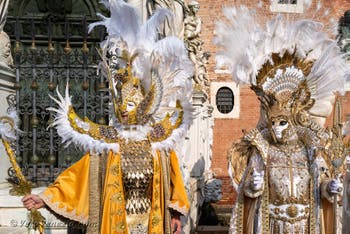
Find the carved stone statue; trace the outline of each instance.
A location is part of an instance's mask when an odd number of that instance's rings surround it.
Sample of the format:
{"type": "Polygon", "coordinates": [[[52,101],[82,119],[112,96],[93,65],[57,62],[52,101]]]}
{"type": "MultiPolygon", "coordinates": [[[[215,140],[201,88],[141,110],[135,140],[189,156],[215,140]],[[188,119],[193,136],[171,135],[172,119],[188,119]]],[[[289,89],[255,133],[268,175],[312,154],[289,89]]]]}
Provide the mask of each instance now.
{"type": "Polygon", "coordinates": [[[174,17],[172,21],[168,21],[164,28],[163,36],[170,35],[175,35],[182,39],[183,38],[184,24],[183,25],[184,17],[184,8],[185,4],[183,0],[146,0],[147,15],[149,17],[154,14],[154,13],[157,9],[162,8],[168,9],[172,12],[174,17]]]}
{"type": "Polygon", "coordinates": [[[188,13],[186,17],[184,22],[185,24],[185,37],[187,40],[191,40],[199,37],[199,35],[201,31],[201,20],[198,16],[197,18],[197,13],[199,9],[199,5],[198,2],[194,1],[191,1],[188,5],[188,13]]]}
{"type": "Polygon", "coordinates": [[[142,20],[144,22],[155,13],[157,9],[163,8],[167,9],[173,13],[173,18],[166,21],[162,32],[160,32],[160,37],[164,37],[170,35],[174,35],[182,39],[183,39],[184,29],[184,12],[185,4],[183,0],[124,0],[135,8],[142,20]]]}
{"type": "Polygon", "coordinates": [[[200,38],[201,26],[202,23],[200,18],[196,15],[199,9],[199,5],[197,1],[192,1],[188,4],[188,8],[186,13],[186,17],[184,21],[185,26],[184,37],[187,47],[189,54],[190,59],[194,62],[195,66],[195,70],[194,81],[201,90],[207,93],[209,84],[208,81],[208,77],[206,67],[210,54],[206,52],[203,52],[202,48],[203,42],[200,38]]]}
{"type": "Polygon", "coordinates": [[[205,175],[205,179],[204,198],[204,202],[208,203],[212,202],[216,202],[222,199],[222,181],[213,177],[213,173],[211,172],[206,172],[205,175]]]}
{"type": "Polygon", "coordinates": [[[11,46],[10,39],[6,32],[3,31],[5,23],[6,23],[7,12],[9,1],[10,0],[2,0],[0,4],[0,65],[8,67],[9,66],[13,65],[13,61],[11,53],[11,46]]]}
{"type": "Polygon", "coordinates": [[[7,66],[11,66],[13,65],[13,61],[11,53],[11,45],[9,36],[3,31],[1,31],[0,34],[0,64],[7,66]]]}

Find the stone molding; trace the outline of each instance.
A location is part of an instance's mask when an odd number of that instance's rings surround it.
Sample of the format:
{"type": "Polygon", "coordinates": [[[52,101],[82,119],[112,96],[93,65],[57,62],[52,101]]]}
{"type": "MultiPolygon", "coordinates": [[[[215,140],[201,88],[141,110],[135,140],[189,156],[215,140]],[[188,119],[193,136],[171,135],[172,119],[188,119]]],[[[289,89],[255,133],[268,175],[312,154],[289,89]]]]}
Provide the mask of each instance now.
{"type": "Polygon", "coordinates": [[[304,11],[303,2],[302,0],[298,0],[296,4],[281,3],[277,3],[280,1],[278,0],[273,0],[271,4],[270,9],[272,12],[276,12],[291,13],[303,13],[304,11]]]}

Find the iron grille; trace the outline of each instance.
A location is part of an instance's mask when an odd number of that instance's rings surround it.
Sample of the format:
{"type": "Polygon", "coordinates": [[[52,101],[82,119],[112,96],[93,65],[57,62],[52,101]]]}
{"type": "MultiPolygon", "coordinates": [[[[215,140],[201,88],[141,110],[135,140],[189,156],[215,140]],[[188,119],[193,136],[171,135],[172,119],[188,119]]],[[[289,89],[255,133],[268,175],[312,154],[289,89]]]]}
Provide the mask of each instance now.
{"type": "Polygon", "coordinates": [[[232,91],[229,87],[222,87],[217,91],[216,96],[216,105],[219,112],[225,114],[229,113],[233,110],[234,104],[234,95],[232,91]]]}
{"type": "Polygon", "coordinates": [[[103,123],[108,122],[110,97],[106,88],[108,84],[104,76],[97,75],[96,70],[99,59],[97,49],[105,34],[104,28],[98,28],[88,36],[87,31],[88,20],[74,18],[63,21],[56,21],[49,18],[45,19],[32,17],[18,18],[8,17],[5,30],[11,37],[16,75],[16,94],[8,97],[10,108],[16,108],[21,121],[20,127],[23,132],[18,138],[15,148],[18,161],[28,179],[38,186],[44,186],[52,182],[61,171],[80,158],[84,154],[74,146],[64,147],[55,129],[49,126],[55,116],[46,109],[50,107],[55,107],[56,103],[48,96],[57,97],[56,88],[63,95],[67,83],[68,85],[74,108],[81,117],[85,116],[96,122],[103,123]]]}

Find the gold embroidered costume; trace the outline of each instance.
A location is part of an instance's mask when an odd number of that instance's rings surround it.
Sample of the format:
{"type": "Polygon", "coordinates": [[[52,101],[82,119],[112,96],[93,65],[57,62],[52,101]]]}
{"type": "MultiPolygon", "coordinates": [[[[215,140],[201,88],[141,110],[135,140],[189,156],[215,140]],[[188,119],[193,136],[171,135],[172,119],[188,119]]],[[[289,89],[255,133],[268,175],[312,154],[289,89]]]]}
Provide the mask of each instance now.
{"type": "MultiPolygon", "coordinates": [[[[101,223],[91,223],[89,217],[90,210],[95,213],[98,209],[89,206],[89,176],[90,158],[99,156],[88,154],[72,166],[62,173],[52,185],[40,195],[51,209],[62,216],[81,223],[91,225],[96,225],[100,227],[100,233],[128,233],[139,228],[146,231],[139,233],[164,233],[164,196],[162,192],[164,184],[162,173],[161,157],[167,157],[159,152],[152,156],[153,165],[151,169],[153,175],[150,182],[148,194],[143,194],[144,197],[134,196],[138,200],[144,199],[148,202],[135,203],[136,207],[126,204],[135,202],[134,197],[130,196],[134,191],[127,188],[126,183],[123,183],[122,158],[120,154],[116,154],[110,151],[107,158],[107,162],[100,162],[107,157],[101,157],[99,163],[104,164],[105,171],[99,171],[101,178],[103,173],[104,180],[100,183],[98,192],[102,194],[101,199],[103,199],[101,217],[101,223]],[[144,206],[143,203],[149,203],[144,206]]],[[[169,155],[170,165],[171,170],[170,174],[171,180],[171,194],[169,207],[178,212],[186,214],[189,208],[186,192],[184,188],[176,154],[172,150],[169,155]]],[[[138,186],[132,182],[131,187],[138,186]]]]}
{"type": "Polygon", "coordinates": [[[216,30],[216,43],[221,50],[217,57],[218,65],[229,69],[235,82],[250,85],[257,95],[261,103],[261,115],[257,128],[245,133],[244,138],[233,144],[228,154],[229,168],[237,194],[237,200],[232,213],[230,233],[264,234],[269,233],[277,234],[288,233],[296,234],[333,233],[334,222],[336,214],[332,213],[332,205],[336,207],[338,194],[341,194],[341,184],[333,169],[341,165],[342,156],[336,160],[332,155],[335,151],[327,150],[328,146],[342,143],[333,141],[332,133],[323,128],[322,124],[327,116],[331,114],[337,90],[342,94],[346,78],[349,74],[349,66],[343,58],[336,44],[325,34],[321,32],[319,23],[307,20],[293,22],[284,19],[280,16],[268,21],[265,28],[260,26],[254,15],[247,7],[237,8],[226,8],[224,12],[227,19],[218,23],[216,30]]]}
{"type": "Polygon", "coordinates": [[[163,25],[163,21],[172,17],[168,11],[161,10],[154,14],[149,21],[141,25],[135,10],[122,0],[103,1],[111,12],[111,16],[89,26],[104,25],[110,35],[102,43],[100,72],[107,77],[114,107],[113,117],[108,125],[100,125],[86,118],[80,118],[73,109],[67,87],[65,97],[58,94],[58,109],[51,109],[57,113],[54,125],[65,143],[73,143],[86,149],[89,153],[59,176],[52,186],[39,195],[52,210],[65,217],[86,224],[88,233],[129,233],[133,234],[150,233],[170,233],[170,212],[184,215],[188,212],[189,206],[177,156],[172,149],[176,141],[183,137],[192,122],[193,107],[190,103],[192,92],[191,76],[193,72],[193,65],[188,58],[183,42],[175,37],[167,37],[161,40],[157,40],[158,25],[163,25]]]}

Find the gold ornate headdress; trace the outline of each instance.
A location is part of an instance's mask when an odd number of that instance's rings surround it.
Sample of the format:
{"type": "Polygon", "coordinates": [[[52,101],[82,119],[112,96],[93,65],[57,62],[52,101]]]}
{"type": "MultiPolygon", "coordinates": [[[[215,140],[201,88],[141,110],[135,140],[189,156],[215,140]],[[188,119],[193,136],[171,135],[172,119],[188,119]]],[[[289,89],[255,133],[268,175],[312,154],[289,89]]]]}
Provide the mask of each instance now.
{"type": "Polygon", "coordinates": [[[262,104],[263,109],[268,117],[270,118],[278,116],[285,116],[293,123],[305,124],[301,121],[305,119],[299,115],[303,114],[311,108],[316,101],[311,96],[311,92],[306,80],[306,78],[310,73],[313,61],[306,61],[297,57],[293,54],[286,53],[281,57],[277,54],[272,54],[272,64],[269,62],[264,64],[258,73],[256,84],[251,86],[258,96],[262,104]]]}

